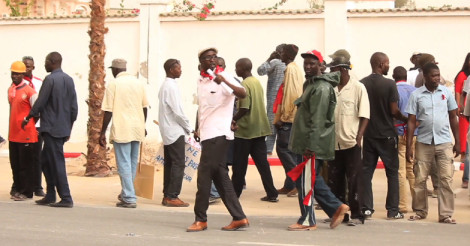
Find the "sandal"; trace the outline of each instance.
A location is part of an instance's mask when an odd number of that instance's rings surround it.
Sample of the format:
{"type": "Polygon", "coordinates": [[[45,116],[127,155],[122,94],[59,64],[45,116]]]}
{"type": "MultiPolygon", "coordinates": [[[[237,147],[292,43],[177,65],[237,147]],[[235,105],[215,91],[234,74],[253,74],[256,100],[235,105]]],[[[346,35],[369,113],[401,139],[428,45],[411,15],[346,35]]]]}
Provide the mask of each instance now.
{"type": "Polygon", "coordinates": [[[456,224],[456,220],[451,218],[452,217],[448,217],[444,219],[439,221],[439,223],[452,224],[456,224]]]}
{"type": "Polygon", "coordinates": [[[412,221],[416,221],[424,219],[424,218],[418,215],[413,215],[407,220],[412,221]]]}

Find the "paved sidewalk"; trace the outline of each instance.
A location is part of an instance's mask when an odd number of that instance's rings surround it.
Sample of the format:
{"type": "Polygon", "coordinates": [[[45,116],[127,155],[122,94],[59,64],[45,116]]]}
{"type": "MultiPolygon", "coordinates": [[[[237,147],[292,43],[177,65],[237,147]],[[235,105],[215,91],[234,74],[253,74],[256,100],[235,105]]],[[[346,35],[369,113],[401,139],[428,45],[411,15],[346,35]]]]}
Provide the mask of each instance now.
{"type": "MultiPolygon", "coordinates": [[[[70,189],[76,206],[113,207],[117,201],[116,197],[120,190],[120,183],[118,175],[102,178],[97,178],[78,176],[79,173],[83,173],[85,167],[74,165],[74,161],[67,160],[67,166],[69,177],[70,189]]],[[[250,165],[246,176],[247,188],[243,192],[240,200],[247,216],[291,216],[295,217],[299,216],[299,210],[297,198],[290,198],[283,195],[279,195],[280,201],[276,203],[263,202],[258,200],[265,195],[258,172],[254,166],[250,165]]],[[[190,203],[190,206],[186,208],[169,208],[161,205],[162,193],[162,172],[158,171],[156,178],[155,195],[153,200],[138,198],[138,210],[149,210],[178,211],[192,213],[196,190],[196,182],[183,182],[183,188],[180,198],[186,202],[190,203]]],[[[455,209],[455,213],[454,217],[458,223],[470,223],[470,202],[467,189],[460,189],[462,171],[456,171],[454,177],[454,190],[456,194],[455,209]]],[[[376,211],[373,217],[374,220],[386,220],[386,215],[385,208],[386,182],[385,173],[383,169],[378,169],[375,174],[373,182],[375,207],[376,211]]],[[[9,201],[9,192],[12,182],[10,165],[7,157],[0,157],[0,201],[9,201]]],[[[283,182],[284,176],[284,169],[280,166],[274,166],[271,168],[276,188],[280,188],[283,182]]],[[[437,199],[429,198],[429,217],[423,222],[437,222],[437,199]]],[[[228,214],[222,203],[209,206],[209,215],[219,213],[228,214]]],[[[317,218],[322,219],[328,217],[322,211],[316,210],[317,218]]],[[[411,197],[409,200],[411,210],[411,197]]],[[[411,223],[421,223],[419,222],[408,222],[411,223]]]]}

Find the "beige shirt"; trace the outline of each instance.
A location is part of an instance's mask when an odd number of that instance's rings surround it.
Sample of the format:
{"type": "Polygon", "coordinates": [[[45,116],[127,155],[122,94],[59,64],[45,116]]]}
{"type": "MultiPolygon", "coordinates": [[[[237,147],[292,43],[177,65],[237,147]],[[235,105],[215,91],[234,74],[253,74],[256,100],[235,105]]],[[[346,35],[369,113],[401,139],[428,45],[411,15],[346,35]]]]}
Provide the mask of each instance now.
{"type": "Polygon", "coordinates": [[[291,123],[293,122],[295,114],[297,110],[296,106],[294,105],[294,101],[299,98],[302,94],[302,87],[305,80],[302,70],[295,62],[292,62],[287,65],[285,72],[284,79],[284,87],[282,104],[278,107],[273,124],[279,121],[291,123]]]}
{"type": "Polygon", "coordinates": [[[110,137],[110,142],[125,143],[136,141],[142,142],[145,138],[145,121],[143,109],[149,106],[145,89],[145,84],[132,75],[126,72],[122,72],[117,75],[115,80],[111,81],[107,86],[102,105],[102,110],[112,112],[112,123],[110,137]]]}
{"type": "Polygon", "coordinates": [[[336,86],[334,89],[337,99],[337,104],[335,110],[335,130],[336,134],[335,141],[335,150],[342,150],[351,148],[356,145],[356,139],[359,128],[360,118],[370,118],[370,106],[367,91],[364,85],[358,81],[352,78],[349,81],[340,92],[336,86]]]}

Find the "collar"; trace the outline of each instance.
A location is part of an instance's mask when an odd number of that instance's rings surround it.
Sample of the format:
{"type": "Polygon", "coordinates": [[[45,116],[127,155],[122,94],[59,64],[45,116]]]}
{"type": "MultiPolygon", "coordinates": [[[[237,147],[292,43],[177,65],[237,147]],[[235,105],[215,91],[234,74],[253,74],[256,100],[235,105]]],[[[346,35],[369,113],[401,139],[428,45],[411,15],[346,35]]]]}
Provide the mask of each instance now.
{"type": "Polygon", "coordinates": [[[397,81],[396,84],[397,85],[402,84],[406,84],[406,80],[399,80],[401,81],[397,81]]]}
{"type": "MultiPolygon", "coordinates": [[[[201,69],[200,74],[203,78],[210,78],[208,79],[212,80],[215,78],[209,74],[205,71],[202,71],[201,69]]],[[[214,72],[214,74],[217,74],[225,70],[222,69],[224,68],[222,68],[218,66],[216,66],[216,68],[214,72]]]]}

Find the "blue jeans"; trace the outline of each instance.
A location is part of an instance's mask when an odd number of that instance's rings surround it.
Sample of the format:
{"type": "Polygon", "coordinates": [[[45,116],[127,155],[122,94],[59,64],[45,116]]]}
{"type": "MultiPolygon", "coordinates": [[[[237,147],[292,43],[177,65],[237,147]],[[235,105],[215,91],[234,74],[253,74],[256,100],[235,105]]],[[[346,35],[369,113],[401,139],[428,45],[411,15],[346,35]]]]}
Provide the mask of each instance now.
{"type": "Polygon", "coordinates": [[[294,189],[296,187],[295,182],[293,182],[291,178],[287,176],[288,172],[302,162],[302,156],[291,152],[288,148],[289,141],[292,125],[291,123],[285,123],[277,130],[277,134],[276,151],[278,156],[282,164],[286,174],[286,177],[284,183],[283,188],[290,190],[294,189]]]}
{"type": "Polygon", "coordinates": [[[140,142],[136,141],[134,141],[127,143],[113,143],[118,171],[120,176],[121,184],[122,187],[121,196],[124,201],[128,203],[136,203],[137,198],[135,194],[134,183],[138,161],[140,142]]]}

